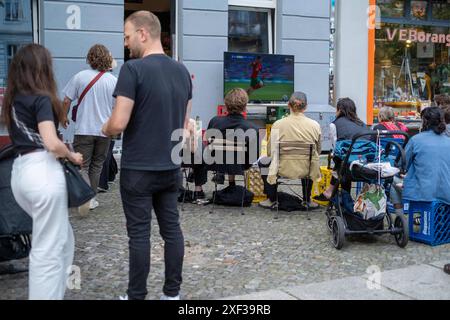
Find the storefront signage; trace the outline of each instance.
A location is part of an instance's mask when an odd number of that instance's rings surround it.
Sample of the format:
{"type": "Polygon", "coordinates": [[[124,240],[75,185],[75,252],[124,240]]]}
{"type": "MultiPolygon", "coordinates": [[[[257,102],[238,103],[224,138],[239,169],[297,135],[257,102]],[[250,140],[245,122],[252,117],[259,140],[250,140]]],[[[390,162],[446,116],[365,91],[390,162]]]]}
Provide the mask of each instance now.
{"type": "Polygon", "coordinates": [[[446,44],[446,46],[450,47],[450,34],[444,34],[430,33],[422,31],[418,31],[417,29],[396,29],[386,28],[387,37],[388,41],[401,41],[405,42],[409,41],[415,43],[435,43],[446,44]]]}

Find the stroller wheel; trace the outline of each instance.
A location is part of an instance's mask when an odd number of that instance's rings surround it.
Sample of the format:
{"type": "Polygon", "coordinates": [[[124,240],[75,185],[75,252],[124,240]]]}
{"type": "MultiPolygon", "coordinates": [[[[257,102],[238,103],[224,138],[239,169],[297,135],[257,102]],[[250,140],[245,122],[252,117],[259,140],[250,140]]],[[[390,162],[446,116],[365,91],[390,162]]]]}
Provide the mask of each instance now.
{"type": "Polygon", "coordinates": [[[400,248],[404,248],[407,244],[409,239],[409,235],[408,224],[404,215],[399,215],[395,218],[394,227],[397,228],[402,229],[401,233],[394,234],[395,239],[397,244],[400,248]]]}
{"type": "Polygon", "coordinates": [[[336,215],[333,208],[332,207],[328,207],[325,214],[327,218],[327,227],[330,233],[331,231],[332,233],[333,217],[336,215]]]}
{"type": "Polygon", "coordinates": [[[329,215],[327,218],[327,227],[329,231],[329,232],[333,232],[333,220],[329,215]]]}
{"type": "Polygon", "coordinates": [[[343,247],[345,240],[345,226],[343,220],[343,218],[339,216],[336,216],[332,218],[332,242],[335,248],[339,250],[343,247]]]}

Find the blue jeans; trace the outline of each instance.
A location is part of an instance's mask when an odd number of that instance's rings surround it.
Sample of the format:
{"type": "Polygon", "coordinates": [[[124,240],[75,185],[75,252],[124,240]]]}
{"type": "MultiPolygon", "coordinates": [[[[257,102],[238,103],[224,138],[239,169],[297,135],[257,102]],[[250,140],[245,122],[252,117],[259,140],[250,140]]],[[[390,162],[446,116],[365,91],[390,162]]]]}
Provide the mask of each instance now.
{"type": "Polygon", "coordinates": [[[184,240],[179,221],[179,215],[177,207],[177,202],[180,170],[160,171],[142,171],[122,169],[120,179],[120,187],[123,206],[126,218],[126,223],[129,240],[129,283],[127,292],[129,299],[144,300],[148,292],[146,287],[148,275],[150,270],[150,246],[151,212],[153,207],[159,226],[161,235],[164,241],[165,279],[163,293],[168,296],[178,296],[182,280],[182,269],[184,253],[184,240]]]}

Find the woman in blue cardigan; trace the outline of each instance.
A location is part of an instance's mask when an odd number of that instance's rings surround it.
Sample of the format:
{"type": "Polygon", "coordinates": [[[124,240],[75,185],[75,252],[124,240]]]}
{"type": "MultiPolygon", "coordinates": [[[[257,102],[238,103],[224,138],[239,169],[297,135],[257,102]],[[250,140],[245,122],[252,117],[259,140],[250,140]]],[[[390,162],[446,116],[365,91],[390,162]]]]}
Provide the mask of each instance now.
{"type": "Polygon", "coordinates": [[[422,120],[422,132],[411,138],[406,147],[407,173],[404,181],[403,200],[430,202],[436,200],[441,201],[450,205],[450,138],[444,134],[446,127],[442,110],[437,107],[431,107],[423,110],[421,114],[422,120]]]}

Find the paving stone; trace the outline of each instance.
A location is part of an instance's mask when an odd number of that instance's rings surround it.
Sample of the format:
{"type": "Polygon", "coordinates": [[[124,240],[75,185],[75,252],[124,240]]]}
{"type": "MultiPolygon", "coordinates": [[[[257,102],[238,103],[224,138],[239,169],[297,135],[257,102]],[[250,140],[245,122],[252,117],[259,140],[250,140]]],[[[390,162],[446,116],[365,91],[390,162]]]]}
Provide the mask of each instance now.
{"type": "Polygon", "coordinates": [[[401,273],[397,272],[394,270],[383,272],[381,274],[381,282],[382,286],[390,289],[402,294],[407,295],[420,300],[450,300],[450,276],[440,269],[424,264],[425,265],[411,266],[403,269],[401,273]]]}
{"type": "Polygon", "coordinates": [[[368,284],[368,280],[360,277],[349,277],[347,278],[339,279],[326,282],[317,283],[294,287],[288,288],[285,291],[301,300],[410,300],[409,297],[392,291],[381,286],[371,286],[372,283],[368,284]]]}
{"type": "Polygon", "coordinates": [[[297,300],[296,298],[280,290],[270,290],[262,292],[258,292],[246,295],[229,297],[225,298],[217,299],[220,300],[297,300]]]}
{"type": "MultiPolygon", "coordinates": [[[[277,221],[273,220],[273,212],[254,206],[245,209],[246,213],[243,217],[235,210],[218,210],[213,214],[209,214],[209,206],[185,204],[181,222],[185,240],[185,255],[181,295],[190,299],[216,299],[229,296],[238,296],[255,291],[269,290],[362,275],[373,265],[380,266],[381,270],[385,271],[436,261],[450,261],[450,244],[432,247],[411,241],[405,249],[400,249],[392,236],[376,237],[369,242],[356,239],[347,242],[342,251],[335,250],[330,244],[330,235],[326,227],[326,218],[323,210],[310,212],[310,221],[303,212],[282,213],[277,221]],[[251,283],[249,289],[243,287],[255,279],[259,281],[251,283]]],[[[74,300],[87,299],[115,299],[126,292],[128,276],[128,241],[124,216],[117,181],[108,192],[97,195],[101,206],[90,212],[86,218],[80,218],[76,211],[72,211],[70,218],[74,230],[76,245],[74,265],[80,266],[82,279],[81,290],[67,290],[65,298],[74,300]]],[[[164,253],[157,220],[153,218],[151,234],[151,268],[148,280],[148,299],[160,299],[164,279],[164,253]]],[[[0,299],[27,299],[28,273],[12,275],[0,275],[0,299]]],[[[212,193],[213,186],[209,183],[205,189],[208,196],[212,193]]],[[[29,260],[25,259],[17,262],[26,266],[29,260]]]]}

